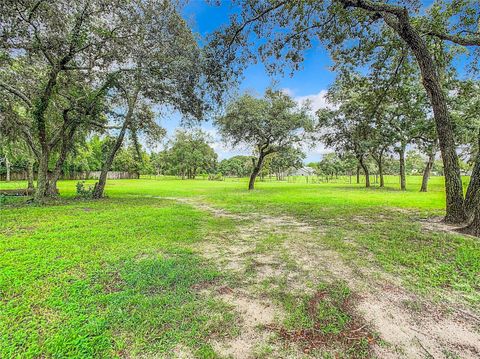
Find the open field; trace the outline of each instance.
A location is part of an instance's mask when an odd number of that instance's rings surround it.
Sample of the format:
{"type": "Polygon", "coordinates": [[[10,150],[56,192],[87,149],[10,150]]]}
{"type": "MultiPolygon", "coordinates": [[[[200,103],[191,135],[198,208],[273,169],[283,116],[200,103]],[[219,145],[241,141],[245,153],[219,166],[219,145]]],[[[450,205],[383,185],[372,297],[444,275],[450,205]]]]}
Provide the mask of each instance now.
{"type": "MultiPolygon", "coordinates": [[[[431,178],[429,193],[418,193],[420,177],[408,177],[408,192],[397,191],[398,177],[390,177],[386,189],[366,188],[349,182],[306,184],[299,178],[295,183],[259,182],[255,191],[247,192],[245,180],[211,181],[198,180],[150,179],[108,181],[106,191],[108,198],[96,201],[74,199],[76,181],[59,182],[62,199],[45,207],[28,204],[23,198],[3,199],[0,218],[0,358],[27,357],[215,358],[220,357],[249,358],[368,358],[475,358],[480,356],[480,242],[476,238],[461,235],[439,222],[444,210],[444,190],[440,177],[431,178]]],[[[0,183],[0,189],[25,187],[25,182],[0,183]]]]}

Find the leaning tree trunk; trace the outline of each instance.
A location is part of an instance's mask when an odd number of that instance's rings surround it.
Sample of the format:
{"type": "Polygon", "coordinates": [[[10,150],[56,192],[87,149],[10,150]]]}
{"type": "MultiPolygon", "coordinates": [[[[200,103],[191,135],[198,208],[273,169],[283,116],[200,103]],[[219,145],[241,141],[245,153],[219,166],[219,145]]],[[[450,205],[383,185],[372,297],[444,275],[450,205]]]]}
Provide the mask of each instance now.
{"type": "Polygon", "coordinates": [[[110,169],[115,157],[123,142],[125,135],[127,127],[127,121],[125,121],[113,147],[110,152],[105,162],[102,167],[101,173],[99,177],[99,181],[95,184],[93,194],[93,198],[98,199],[102,198],[104,191],[106,183],[108,172],[110,169]]]}
{"type": "Polygon", "coordinates": [[[421,187],[420,192],[427,192],[428,190],[428,183],[430,176],[431,171],[433,167],[435,156],[435,151],[431,151],[429,155],[425,168],[423,172],[422,183],[421,187]]]}
{"type": "Polygon", "coordinates": [[[104,191],[106,183],[108,172],[110,169],[116,155],[116,154],[122,145],[127,129],[132,119],[137,96],[138,96],[138,91],[134,97],[133,101],[129,101],[127,115],[126,113],[125,119],[119,134],[116,139],[115,143],[110,152],[102,167],[101,173],[99,179],[99,181],[95,184],[93,194],[93,198],[98,199],[102,198],[104,191]]]}
{"type": "Polygon", "coordinates": [[[364,162],[364,160],[362,156],[359,161],[362,168],[364,172],[365,178],[365,187],[368,188],[370,187],[370,176],[369,172],[368,167],[364,162]]]}
{"type": "Polygon", "coordinates": [[[262,168],[263,163],[265,155],[264,155],[262,151],[259,156],[258,160],[255,165],[251,174],[248,187],[249,190],[253,190],[254,189],[255,181],[262,168]]]}
{"type": "Polygon", "coordinates": [[[433,60],[426,43],[415,28],[411,25],[408,14],[408,10],[404,9],[394,17],[390,14],[383,13],[382,17],[389,26],[394,29],[410,48],[416,59],[421,72],[423,85],[429,97],[433,112],[444,168],[446,196],[446,214],[445,221],[451,223],[463,223],[466,219],[466,213],[464,209],[463,187],[462,184],[459,164],[454,137],[453,123],[449,114],[445,95],[441,86],[436,65],[433,60]]]}
{"type": "Polygon", "coordinates": [[[405,163],[405,146],[402,145],[401,149],[399,151],[398,150],[400,159],[399,161],[400,181],[400,186],[402,191],[406,191],[406,182],[405,163]]]}

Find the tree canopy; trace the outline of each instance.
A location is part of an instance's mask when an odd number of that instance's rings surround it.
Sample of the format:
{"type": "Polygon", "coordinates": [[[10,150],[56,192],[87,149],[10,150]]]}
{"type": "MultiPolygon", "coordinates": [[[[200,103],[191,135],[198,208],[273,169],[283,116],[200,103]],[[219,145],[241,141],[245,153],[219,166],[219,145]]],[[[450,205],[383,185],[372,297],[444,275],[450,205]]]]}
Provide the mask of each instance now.
{"type": "Polygon", "coordinates": [[[292,146],[299,145],[314,128],[313,121],[309,115],[308,105],[299,106],[290,96],[283,92],[269,89],[265,94],[264,98],[257,98],[249,94],[245,94],[234,101],[228,104],[225,115],[216,119],[215,123],[223,139],[234,146],[248,146],[257,157],[251,176],[249,185],[249,189],[253,189],[255,180],[262,167],[265,157],[273,153],[278,152],[292,146]]]}

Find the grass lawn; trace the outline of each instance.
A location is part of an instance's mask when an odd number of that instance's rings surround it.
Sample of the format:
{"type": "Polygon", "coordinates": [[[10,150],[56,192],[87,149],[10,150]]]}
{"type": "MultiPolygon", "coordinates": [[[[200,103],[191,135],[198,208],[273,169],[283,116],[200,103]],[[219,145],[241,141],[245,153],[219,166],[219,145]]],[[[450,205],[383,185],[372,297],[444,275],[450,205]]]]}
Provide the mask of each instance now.
{"type": "Polygon", "coordinates": [[[211,219],[187,206],[150,198],[115,198],[102,201],[76,202],[48,207],[26,207],[2,210],[0,229],[0,292],[2,304],[0,311],[0,358],[20,357],[98,357],[119,356],[126,347],[133,354],[144,351],[166,353],[180,342],[207,356],[211,350],[205,340],[212,332],[229,330],[232,315],[219,300],[197,296],[192,287],[208,281],[221,280],[224,276],[193,253],[191,247],[202,238],[202,231],[213,224],[211,219]]]}
{"type": "MultiPolygon", "coordinates": [[[[342,179],[334,183],[307,184],[301,177],[294,182],[257,182],[257,190],[248,193],[245,180],[209,181],[204,180],[150,179],[108,181],[106,191],[108,198],[97,201],[74,199],[76,181],[59,182],[62,199],[43,208],[26,203],[24,199],[0,198],[0,358],[21,357],[136,357],[140,356],[173,357],[183,355],[208,358],[223,356],[220,343],[226,338],[241,338],[242,333],[256,328],[242,327],[236,299],[231,294],[217,295],[221,288],[250,290],[279,307],[283,313],[270,328],[277,338],[293,342],[296,336],[321,327],[321,338],[337,343],[334,348],[301,347],[302,354],[323,357],[341,352],[343,356],[370,356],[367,342],[378,335],[371,330],[355,346],[347,345],[340,335],[359,323],[357,316],[347,308],[353,285],[343,281],[330,282],[308,277],[309,290],[297,291],[281,282],[288,273],[301,273],[299,261],[290,251],[279,250],[286,241],[299,244],[311,240],[316,245],[336,253],[341,259],[357,268],[371,268],[394,278],[403,288],[435,302],[454,303],[475,311],[480,307],[480,240],[453,233],[426,229],[421,221],[443,214],[444,196],[442,180],[435,177],[430,180],[430,193],[418,193],[421,177],[408,177],[406,193],[397,190],[398,177],[387,177],[387,189],[365,188],[342,179]],[[248,239],[255,238],[253,250],[243,256],[245,267],[239,270],[222,263],[221,246],[216,247],[220,254],[204,255],[212,242],[241,236],[249,226],[259,230],[248,239]],[[248,269],[256,271],[259,259],[277,251],[282,274],[253,279],[248,269]],[[288,231],[277,231],[282,225],[269,219],[290,218],[312,228],[310,236],[299,230],[294,239],[288,231]],[[263,230],[256,219],[264,216],[273,224],[268,230],[263,230]],[[316,314],[312,316],[312,302],[316,314]]],[[[290,352],[265,343],[253,349],[256,357],[288,357],[290,352]]],[[[2,182],[0,189],[24,187],[24,182],[2,182]]]]}

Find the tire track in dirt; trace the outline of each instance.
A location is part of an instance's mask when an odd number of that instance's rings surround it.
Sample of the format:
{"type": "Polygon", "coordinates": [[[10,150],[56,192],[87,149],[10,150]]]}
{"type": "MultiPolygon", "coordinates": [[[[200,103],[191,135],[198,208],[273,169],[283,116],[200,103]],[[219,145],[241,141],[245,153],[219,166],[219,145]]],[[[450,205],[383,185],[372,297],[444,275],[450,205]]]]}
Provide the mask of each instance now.
{"type": "MultiPolygon", "coordinates": [[[[461,358],[480,358],[480,325],[477,314],[453,304],[439,305],[406,290],[395,279],[377,269],[359,268],[345,262],[338,253],[327,248],[320,243],[323,229],[289,216],[270,216],[263,214],[236,214],[213,206],[197,198],[157,197],[187,204],[218,217],[228,218],[237,222],[237,231],[233,233],[224,233],[201,245],[198,249],[203,256],[220,264],[224,269],[239,272],[245,271],[247,257],[255,262],[255,279],[258,283],[269,277],[286,276],[289,288],[299,291],[308,291],[307,282],[329,279],[344,281],[358,295],[355,311],[363,317],[387,344],[374,346],[374,353],[381,358],[451,358],[457,356],[461,358]],[[255,251],[261,237],[272,233],[285,236],[282,245],[266,253],[259,253],[255,251]],[[286,253],[295,261],[297,266],[286,268],[282,254],[286,253]],[[411,304],[421,309],[412,311],[411,304]]],[[[258,328],[283,316],[282,310],[264,298],[260,298],[247,287],[240,290],[235,289],[230,293],[219,296],[234,307],[241,314],[240,336],[228,341],[214,343],[215,349],[221,354],[237,358],[249,358],[254,356],[253,350],[268,339],[268,333],[258,328]],[[258,313],[269,313],[258,319],[258,313]]],[[[288,357],[303,356],[300,351],[288,357]]]]}

